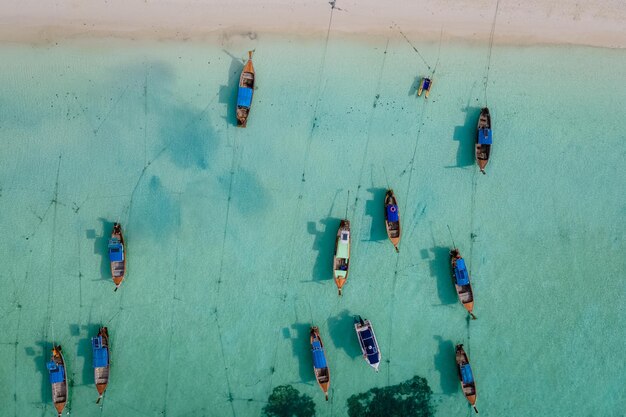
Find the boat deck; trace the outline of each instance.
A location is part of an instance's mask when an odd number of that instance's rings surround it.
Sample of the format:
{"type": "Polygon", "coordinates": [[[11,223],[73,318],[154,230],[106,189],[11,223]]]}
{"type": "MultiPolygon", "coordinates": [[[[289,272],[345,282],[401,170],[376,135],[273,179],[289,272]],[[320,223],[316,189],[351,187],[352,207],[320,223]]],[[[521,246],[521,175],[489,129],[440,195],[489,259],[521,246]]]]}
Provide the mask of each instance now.
{"type": "Polygon", "coordinates": [[[66,382],[58,382],[51,385],[53,402],[56,403],[63,402],[67,400],[67,389],[66,382]]]}
{"type": "Polygon", "coordinates": [[[104,384],[108,383],[109,377],[109,368],[107,367],[101,367],[99,368],[95,368],[94,371],[95,384],[104,384]]]}
{"type": "Polygon", "coordinates": [[[113,277],[120,277],[124,275],[125,271],[124,262],[113,262],[112,265],[112,271],[113,277]]]}

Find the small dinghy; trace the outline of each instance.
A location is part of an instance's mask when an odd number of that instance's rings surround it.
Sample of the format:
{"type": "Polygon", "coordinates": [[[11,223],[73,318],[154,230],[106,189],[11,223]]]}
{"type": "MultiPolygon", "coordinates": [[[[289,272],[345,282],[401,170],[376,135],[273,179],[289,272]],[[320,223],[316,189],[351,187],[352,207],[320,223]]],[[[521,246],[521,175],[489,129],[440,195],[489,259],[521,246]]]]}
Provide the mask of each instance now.
{"type": "Polygon", "coordinates": [[[125,277],[126,267],[125,245],[120,223],[115,223],[113,229],[111,237],[108,244],[108,249],[112,278],[116,286],[114,291],[117,291],[125,277]]]}
{"type": "Polygon", "coordinates": [[[325,396],[325,397],[328,402],[328,391],[330,383],[330,375],[325,356],[324,346],[320,336],[318,327],[312,326],[310,332],[310,340],[313,359],[313,366],[316,379],[325,396]]]}
{"type": "Polygon", "coordinates": [[[59,345],[53,347],[52,352],[51,361],[47,363],[47,368],[49,372],[49,379],[51,386],[52,396],[52,400],[57,411],[59,417],[61,416],[66,405],[68,396],[67,381],[67,373],[63,356],[61,352],[61,346],[59,345]]]}
{"type": "Polygon", "coordinates": [[[371,322],[367,319],[363,320],[359,315],[355,320],[355,328],[359,342],[365,361],[378,372],[379,365],[381,360],[381,356],[378,345],[371,322]]]}
{"type": "Polygon", "coordinates": [[[455,248],[450,251],[450,261],[452,266],[454,283],[457,294],[460,301],[467,310],[472,318],[472,319],[476,319],[476,317],[473,313],[474,300],[473,296],[473,292],[468,271],[464,260],[460,255],[459,249],[455,248]]]}
{"type": "Polygon", "coordinates": [[[398,204],[392,189],[389,189],[386,194],[385,199],[385,223],[388,237],[397,252],[400,252],[398,247],[401,237],[401,231],[398,204]]]}
{"type": "Polygon", "coordinates": [[[350,252],[350,221],[343,219],[340,223],[336,238],[335,253],[333,261],[333,269],[334,279],[338,289],[338,294],[342,296],[342,289],[348,277],[350,252]]]}
{"type": "Polygon", "coordinates": [[[94,379],[99,396],[96,403],[99,403],[103,396],[108,384],[109,380],[110,353],[109,350],[109,336],[107,327],[101,327],[97,337],[92,338],[93,357],[94,379]]]}
{"type": "Polygon", "coordinates": [[[470,366],[468,357],[463,348],[463,344],[456,345],[456,360],[458,373],[463,392],[471,406],[473,407],[475,412],[479,413],[475,405],[477,397],[476,387],[471,367],[470,366]]]}
{"type": "Polygon", "coordinates": [[[433,83],[431,79],[426,77],[423,77],[420,83],[420,86],[417,93],[418,97],[421,96],[422,92],[425,92],[425,98],[428,98],[429,94],[431,88],[433,83]]]}
{"type": "Polygon", "coordinates": [[[237,117],[237,126],[245,128],[247,125],[247,119],[248,119],[252,101],[255,79],[255,72],[251,58],[252,60],[253,51],[248,51],[249,58],[242,71],[240,78],[237,101],[236,115],[237,117]]]}
{"type": "Polygon", "coordinates": [[[485,168],[488,162],[490,155],[490,150],[492,143],[492,138],[491,119],[489,109],[485,107],[481,111],[479,118],[477,129],[476,150],[476,158],[480,171],[485,175],[485,168]]]}

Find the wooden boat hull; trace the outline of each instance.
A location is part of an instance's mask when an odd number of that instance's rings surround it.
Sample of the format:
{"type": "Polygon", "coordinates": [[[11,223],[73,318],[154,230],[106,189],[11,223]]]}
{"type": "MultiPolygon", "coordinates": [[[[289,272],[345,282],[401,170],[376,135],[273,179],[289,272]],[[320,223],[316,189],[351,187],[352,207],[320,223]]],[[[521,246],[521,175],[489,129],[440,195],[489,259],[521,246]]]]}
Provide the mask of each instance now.
{"type": "Polygon", "coordinates": [[[115,223],[114,226],[113,231],[111,235],[111,239],[117,239],[120,241],[123,248],[123,261],[110,261],[110,264],[112,279],[116,287],[116,291],[119,288],[125,277],[126,271],[126,247],[120,223],[115,223]]]}
{"type": "Polygon", "coordinates": [[[384,212],[385,218],[385,224],[388,237],[397,252],[399,252],[399,245],[401,237],[401,226],[399,213],[397,201],[394,193],[392,189],[389,189],[386,194],[385,199],[385,208],[384,212]],[[395,206],[397,211],[398,221],[389,221],[388,207],[392,207],[390,206],[395,206]]]}
{"type": "Polygon", "coordinates": [[[101,399],[105,392],[109,381],[110,375],[110,355],[109,338],[108,331],[107,327],[101,327],[99,331],[98,336],[102,336],[102,346],[107,349],[108,358],[106,366],[100,367],[94,367],[94,380],[96,387],[97,391],[99,395],[98,401],[101,399]]]}
{"type": "Polygon", "coordinates": [[[253,51],[249,51],[249,58],[244,67],[240,76],[239,87],[242,88],[249,88],[253,91],[250,92],[250,101],[249,106],[242,106],[238,102],[236,112],[237,122],[237,126],[244,128],[247,126],[247,122],[251,108],[251,104],[253,95],[255,80],[255,72],[254,67],[252,61],[252,57],[253,51]]]}
{"type": "Polygon", "coordinates": [[[484,175],[485,169],[488,163],[490,155],[491,145],[489,144],[479,144],[479,136],[481,129],[491,129],[491,121],[490,114],[488,108],[483,108],[481,111],[477,127],[477,134],[476,139],[475,156],[480,170],[484,175]]]}
{"type": "Polygon", "coordinates": [[[461,368],[465,365],[469,365],[469,360],[468,356],[464,350],[462,343],[456,346],[455,358],[457,366],[457,370],[463,393],[470,404],[477,411],[475,406],[477,398],[476,384],[474,380],[472,374],[472,383],[464,383],[462,376],[461,368]]]}
{"type": "Polygon", "coordinates": [[[52,401],[59,417],[61,416],[66,405],[68,397],[67,378],[67,370],[61,348],[61,346],[54,346],[51,361],[64,367],[64,377],[62,382],[51,383],[52,401]]]}
{"type": "Polygon", "coordinates": [[[347,280],[349,271],[350,255],[350,224],[349,220],[345,219],[340,221],[340,225],[336,236],[335,253],[333,259],[333,276],[338,290],[338,294],[342,296],[342,289],[347,280]]]}
{"type": "Polygon", "coordinates": [[[474,302],[473,289],[470,281],[465,285],[458,285],[456,281],[455,273],[454,271],[458,260],[462,259],[458,249],[455,248],[450,251],[450,260],[452,271],[452,278],[458,298],[461,303],[471,316],[475,318],[473,314],[474,302]]]}
{"type": "MultiPolygon", "coordinates": [[[[329,369],[327,366],[319,368],[315,368],[315,360],[314,362],[314,373],[319,386],[325,395],[325,398],[328,402],[328,392],[330,385],[330,374],[329,369]]],[[[321,346],[323,353],[323,342],[320,336],[318,327],[314,326],[310,328],[310,342],[313,350],[314,342],[318,342],[321,346]]]]}

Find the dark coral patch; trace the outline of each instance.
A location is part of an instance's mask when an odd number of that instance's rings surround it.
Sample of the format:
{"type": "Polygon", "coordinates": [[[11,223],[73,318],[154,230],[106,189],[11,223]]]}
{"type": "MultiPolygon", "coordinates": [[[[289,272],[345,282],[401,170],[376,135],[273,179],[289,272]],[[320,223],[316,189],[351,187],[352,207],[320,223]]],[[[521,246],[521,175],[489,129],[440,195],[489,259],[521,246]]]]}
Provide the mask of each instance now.
{"type": "Polygon", "coordinates": [[[381,388],[373,388],[369,391],[351,396],[347,401],[349,417],[429,417],[435,415],[431,402],[432,391],[428,384],[426,379],[415,375],[413,378],[397,385],[389,386],[381,388]]]}
{"type": "Polygon", "coordinates": [[[275,388],[268,398],[268,403],[263,409],[262,417],[313,417],[315,414],[315,405],[311,397],[301,393],[291,385],[283,385],[275,388]]]}

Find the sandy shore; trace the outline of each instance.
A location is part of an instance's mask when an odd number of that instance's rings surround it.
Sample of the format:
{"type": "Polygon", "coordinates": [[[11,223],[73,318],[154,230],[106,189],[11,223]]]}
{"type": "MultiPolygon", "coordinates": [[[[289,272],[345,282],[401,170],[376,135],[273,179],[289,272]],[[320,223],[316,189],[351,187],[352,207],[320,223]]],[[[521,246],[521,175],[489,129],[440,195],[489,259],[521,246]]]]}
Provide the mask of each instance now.
{"type": "Polygon", "coordinates": [[[50,42],[69,38],[100,37],[117,37],[137,39],[192,39],[197,40],[242,34],[253,37],[258,33],[280,33],[310,36],[324,36],[330,27],[334,33],[386,35],[400,30],[416,39],[458,38],[471,41],[489,41],[491,37],[496,44],[526,44],[549,43],[586,45],[626,49],[626,2],[622,0],[597,0],[593,2],[582,2],[577,0],[414,0],[336,0],[334,7],[325,0],[148,0],[3,0],[0,5],[0,40],[12,42],[50,42]]]}

